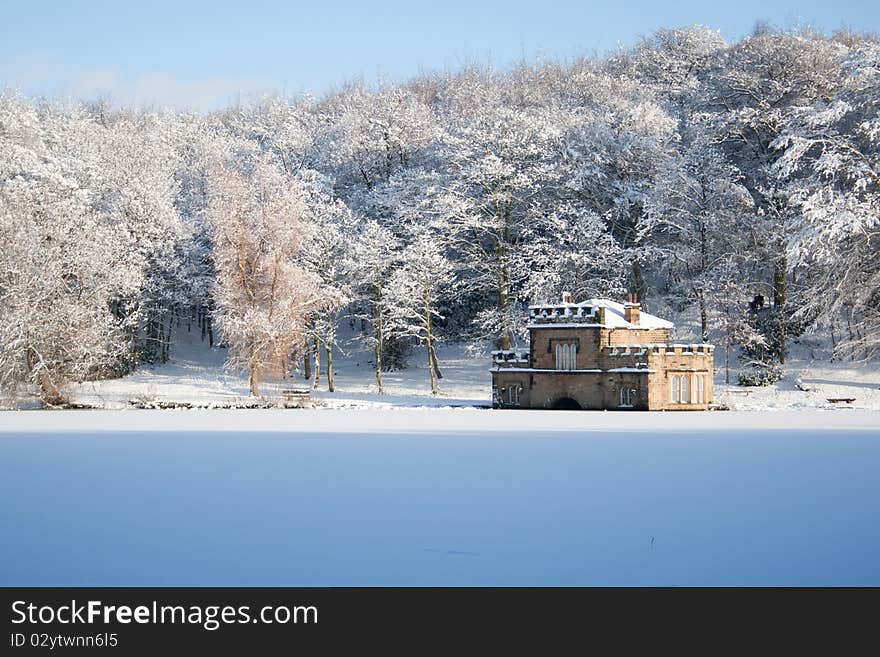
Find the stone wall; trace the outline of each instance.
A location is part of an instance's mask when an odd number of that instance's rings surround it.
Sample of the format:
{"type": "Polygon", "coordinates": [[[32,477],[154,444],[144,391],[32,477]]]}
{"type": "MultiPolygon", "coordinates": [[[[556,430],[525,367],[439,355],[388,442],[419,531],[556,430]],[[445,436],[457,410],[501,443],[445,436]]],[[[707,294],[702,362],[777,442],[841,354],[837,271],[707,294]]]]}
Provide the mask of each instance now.
{"type": "Polygon", "coordinates": [[[601,342],[602,346],[621,345],[649,344],[666,343],[669,341],[669,329],[635,329],[613,328],[601,328],[601,342]]]}
{"type": "Polygon", "coordinates": [[[714,348],[703,348],[701,353],[676,346],[662,350],[659,354],[649,353],[649,367],[657,372],[651,379],[649,393],[651,409],[676,410],[697,410],[706,409],[714,400],[714,348]],[[684,377],[689,387],[689,398],[693,401],[686,403],[675,403],[670,392],[673,376],[684,377]],[[702,402],[698,401],[699,386],[698,377],[702,378],[703,386],[702,402]]]}
{"type": "Polygon", "coordinates": [[[626,373],[560,372],[555,371],[526,373],[512,368],[492,372],[493,388],[501,407],[518,407],[510,401],[509,390],[511,386],[522,386],[522,391],[519,396],[519,408],[555,409],[566,400],[573,400],[581,409],[590,410],[612,409],[649,410],[649,373],[626,373]],[[629,389],[628,405],[621,406],[621,388],[629,389]]]}
{"type": "Polygon", "coordinates": [[[530,389],[530,374],[514,368],[501,368],[492,372],[493,406],[517,408],[532,408],[530,389]],[[512,386],[520,388],[518,403],[512,403],[509,390],[512,386]]]}
{"type": "Polygon", "coordinates": [[[532,330],[530,334],[530,367],[537,369],[556,369],[555,348],[556,343],[577,343],[576,365],[575,369],[592,369],[598,367],[599,347],[599,330],[586,328],[543,328],[532,330]]]}

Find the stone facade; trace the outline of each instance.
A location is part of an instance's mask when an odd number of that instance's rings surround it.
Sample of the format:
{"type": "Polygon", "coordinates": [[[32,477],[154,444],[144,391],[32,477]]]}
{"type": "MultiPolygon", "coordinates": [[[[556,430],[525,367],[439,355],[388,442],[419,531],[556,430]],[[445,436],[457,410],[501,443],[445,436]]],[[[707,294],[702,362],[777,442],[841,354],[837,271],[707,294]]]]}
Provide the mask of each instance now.
{"type": "Polygon", "coordinates": [[[669,343],[671,323],[643,312],[635,301],[622,304],[603,299],[595,299],[575,304],[565,295],[561,304],[530,307],[530,350],[493,351],[493,406],[497,408],[560,408],[642,410],[706,410],[713,401],[714,347],[707,344],[682,345],[669,343]]]}

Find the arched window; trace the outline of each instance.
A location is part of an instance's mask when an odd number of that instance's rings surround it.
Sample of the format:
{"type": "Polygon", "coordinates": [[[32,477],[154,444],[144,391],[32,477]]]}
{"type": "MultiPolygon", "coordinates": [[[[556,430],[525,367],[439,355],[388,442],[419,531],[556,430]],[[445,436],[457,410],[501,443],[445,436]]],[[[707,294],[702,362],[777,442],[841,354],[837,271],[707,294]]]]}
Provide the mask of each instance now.
{"type": "Polygon", "coordinates": [[[520,401],[520,394],[522,390],[522,386],[514,384],[508,388],[508,399],[510,404],[515,405],[519,405],[520,401]]]}
{"type": "Polygon", "coordinates": [[[696,402],[701,404],[705,402],[705,379],[703,375],[697,375],[696,379],[697,387],[697,395],[696,402]]]}
{"type": "Polygon", "coordinates": [[[682,375],[681,380],[681,403],[691,403],[691,379],[690,375],[682,375]]]}
{"type": "Polygon", "coordinates": [[[681,377],[677,375],[673,375],[670,379],[670,401],[673,403],[680,403],[681,399],[680,390],[680,385],[681,377]]]}
{"type": "Polygon", "coordinates": [[[620,389],[619,407],[624,408],[633,408],[633,401],[635,397],[636,390],[631,388],[624,388],[626,387],[620,389]]]}

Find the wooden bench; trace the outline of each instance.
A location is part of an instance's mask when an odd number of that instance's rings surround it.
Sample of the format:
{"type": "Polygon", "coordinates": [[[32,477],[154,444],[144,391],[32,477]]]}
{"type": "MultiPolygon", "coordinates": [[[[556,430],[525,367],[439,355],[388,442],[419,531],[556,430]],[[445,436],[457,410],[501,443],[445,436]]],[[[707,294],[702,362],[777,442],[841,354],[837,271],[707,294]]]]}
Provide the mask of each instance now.
{"type": "Polygon", "coordinates": [[[857,398],[827,398],[827,401],[831,403],[843,403],[852,404],[857,398]]]}
{"type": "Polygon", "coordinates": [[[281,396],[285,406],[290,405],[301,405],[310,402],[310,389],[283,389],[281,392],[281,396]]]}

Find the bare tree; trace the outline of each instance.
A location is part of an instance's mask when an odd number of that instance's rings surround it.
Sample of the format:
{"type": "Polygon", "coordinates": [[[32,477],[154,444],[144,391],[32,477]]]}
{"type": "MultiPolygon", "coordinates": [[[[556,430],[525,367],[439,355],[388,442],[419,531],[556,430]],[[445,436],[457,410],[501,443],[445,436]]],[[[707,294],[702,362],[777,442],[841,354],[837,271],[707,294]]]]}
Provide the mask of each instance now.
{"type": "Polygon", "coordinates": [[[216,309],[214,314],[225,341],[230,347],[229,366],[248,370],[251,395],[258,396],[260,380],[272,375],[282,375],[282,364],[301,347],[306,329],[305,319],[318,303],[317,281],[298,264],[297,259],[303,247],[304,237],[301,220],[305,208],[301,187],[265,159],[260,159],[248,174],[228,167],[215,170],[210,177],[210,198],[208,212],[214,230],[215,260],[218,273],[215,289],[216,309]]]}

